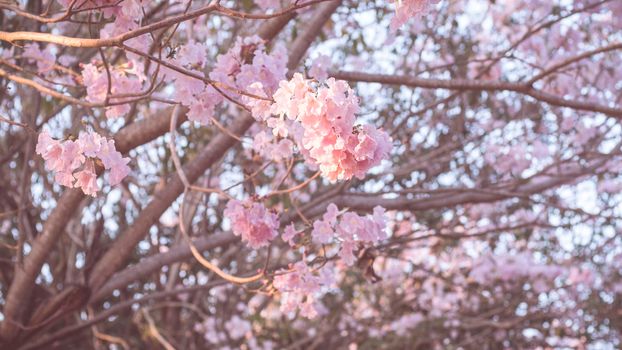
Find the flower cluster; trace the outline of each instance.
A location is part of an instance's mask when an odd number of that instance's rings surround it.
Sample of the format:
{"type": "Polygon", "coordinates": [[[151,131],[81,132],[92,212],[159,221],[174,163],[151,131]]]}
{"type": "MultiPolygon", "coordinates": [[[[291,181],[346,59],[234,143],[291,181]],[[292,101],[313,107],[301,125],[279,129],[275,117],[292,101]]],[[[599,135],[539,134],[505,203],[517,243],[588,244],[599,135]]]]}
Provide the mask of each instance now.
{"type": "Polygon", "coordinates": [[[275,213],[271,212],[262,204],[248,200],[243,202],[236,200],[230,200],[227,204],[223,215],[230,220],[233,233],[241,237],[251,248],[256,249],[268,245],[270,241],[278,235],[279,222],[278,217],[275,213]]]}
{"type": "MultiPolygon", "coordinates": [[[[87,101],[95,103],[102,103],[106,100],[109,86],[111,95],[135,95],[141,91],[142,86],[146,79],[144,73],[139,69],[143,66],[139,62],[140,56],[127,51],[128,62],[116,65],[111,65],[105,69],[104,65],[85,64],[82,68],[82,80],[87,89],[87,101]]],[[[139,23],[143,17],[142,3],[138,0],[115,1],[111,0],[91,0],[74,3],[74,10],[99,9],[105,18],[115,18],[100,29],[99,35],[101,39],[111,38],[139,28],[139,23]]],[[[130,103],[121,103],[129,98],[124,98],[121,102],[117,99],[108,102],[115,102],[112,106],[106,107],[106,117],[111,118],[121,117],[130,111],[130,103]]],[[[148,52],[151,44],[151,38],[147,33],[128,40],[123,44],[143,52],[148,52]]],[[[64,0],[60,3],[67,7],[72,1],[64,0]]]]}
{"type": "Polygon", "coordinates": [[[289,139],[284,138],[277,141],[274,138],[271,134],[265,131],[260,131],[253,137],[253,149],[263,157],[278,162],[284,159],[289,159],[292,155],[294,146],[293,142],[289,139]]]}
{"type": "Polygon", "coordinates": [[[358,245],[372,244],[384,239],[386,239],[386,226],[385,209],[379,206],[375,207],[372,215],[361,216],[355,213],[351,212],[340,213],[336,205],[331,203],[327,209],[321,220],[314,221],[311,235],[314,242],[322,244],[329,244],[333,242],[336,237],[341,243],[341,248],[339,255],[344,262],[348,265],[353,265],[355,261],[354,251],[358,245]]]}
{"type": "MultiPolygon", "coordinates": [[[[203,124],[207,124],[214,112],[214,106],[222,101],[222,96],[215,90],[211,86],[207,86],[203,81],[164,66],[160,67],[164,74],[166,81],[172,83],[174,88],[173,90],[172,99],[189,108],[188,117],[190,120],[199,122],[203,124]]],[[[169,63],[181,68],[196,75],[203,76],[202,71],[206,62],[207,52],[207,46],[193,41],[189,42],[181,46],[173,56],[167,59],[169,63]]]]}
{"type": "Polygon", "coordinates": [[[355,113],[359,110],[358,99],[346,82],[329,78],[324,85],[314,89],[310,82],[297,73],[290,81],[280,81],[279,88],[273,95],[274,101],[267,115],[261,114],[255,117],[264,118],[275,135],[286,137],[291,134],[302,153],[311,165],[318,166],[322,175],[332,181],[349,179],[355,176],[361,179],[370,168],[377,165],[388,156],[391,146],[391,139],[387,134],[371,125],[355,126],[356,117],[355,113]],[[277,117],[270,117],[271,113],[277,117]]]}
{"type": "Polygon", "coordinates": [[[335,284],[334,277],[332,274],[332,269],[325,267],[317,272],[312,271],[304,261],[300,261],[290,266],[290,270],[283,270],[277,271],[277,275],[274,279],[273,285],[281,294],[281,311],[285,313],[293,312],[299,309],[302,316],[309,318],[314,318],[323,313],[324,309],[318,299],[322,292],[335,284]]]}
{"type": "MultiPolygon", "coordinates": [[[[166,75],[175,80],[175,94],[174,99],[189,108],[188,118],[205,125],[209,124],[214,114],[215,107],[224,101],[223,94],[230,98],[247,104],[252,108],[257,104],[261,104],[264,100],[249,96],[245,93],[263,97],[270,96],[278,87],[278,82],[285,78],[287,70],[287,55],[285,49],[281,46],[275,47],[270,53],[266,52],[264,41],[258,36],[237,38],[235,45],[226,53],[217,57],[217,61],[209,76],[214,85],[206,85],[199,80],[169,69],[165,69],[166,75]]],[[[191,69],[202,66],[205,61],[205,46],[192,43],[188,43],[180,48],[179,56],[183,61],[176,59],[173,63],[191,69]]]]}
{"type": "MultiPolygon", "coordinates": [[[[111,80],[110,87],[110,95],[135,94],[141,90],[142,85],[146,77],[138,71],[134,63],[131,61],[124,65],[109,68],[111,80]]],[[[82,78],[87,90],[87,101],[97,103],[103,103],[106,99],[108,92],[108,74],[103,66],[99,67],[91,63],[82,66],[82,78]]],[[[129,112],[130,108],[130,104],[116,104],[105,108],[107,118],[117,118],[122,116],[129,112]]]]}
{"type": "Polygon", "coordinates": [[[250,37],[238,38],[234,46],[226,54],[218,56],[216,65],[210,74],[210,78],[219,82],[233,86],[243,90],[255,83],[260,83],[266,94],[271,95],[279,86],[279,82],[286,78],[288,55],[285,48],[279,45],[273,48],[271,52],[267,54],[264,40],[255,35],[250,37]]]}
{"type": "Polygon", "coordinates": [[[427,12],[430,7],[435,4],[439,2],[439,0],[395,0],[396,6],[396,14],[391,22],[391,29],[395,30],[407,22],[410,18],[415,17],[427,12]]]}
{"type": "Polygon", "coordinates": [[[130,169],[127,165],[129,158],[124,158],[115,148],[113,140],[108,140],[96,133],[81,133],[77,140],[71,140],[59,141],[54,139],[46,132],[42,132],[39,136],[35,152],[45,159],[47,169],[55,172],[55,181],[61,185],[69,187],[81,188],[85,194],[94,196],[99,189],[96,182],[97,176],[94,165],[94,158],[98,158],[103,164],[106,170],[110,170],[109,180],[111,185],[116,185],[129,174],[130,169]]]}

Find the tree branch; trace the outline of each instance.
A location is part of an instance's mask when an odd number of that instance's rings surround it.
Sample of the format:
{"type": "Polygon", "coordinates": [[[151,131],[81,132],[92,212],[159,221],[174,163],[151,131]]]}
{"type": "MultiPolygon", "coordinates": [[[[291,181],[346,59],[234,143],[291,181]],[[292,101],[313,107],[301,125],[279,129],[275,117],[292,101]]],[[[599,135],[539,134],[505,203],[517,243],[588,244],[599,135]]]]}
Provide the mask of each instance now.
{"type": "Polygon", "coordinates": [[[622,119],[622,108],[614,108],[598,104],[566,99],[540,90],[535,89],[524,83],[513,83],[509,82],[455,79],[451,80],[422,78],[397,75],[373,74],[368,73],[339,71],[330,73],[330,76],[339,79],[356,82],[363,82],[405,86],[416,88],[435,89],[443,89],[463,91],[508,91],[515,92],[529,96],[535,99],[555,106],[572,108],[577,110],[581,110],[602,113],[614,117],[618,119],[622,119]]]}

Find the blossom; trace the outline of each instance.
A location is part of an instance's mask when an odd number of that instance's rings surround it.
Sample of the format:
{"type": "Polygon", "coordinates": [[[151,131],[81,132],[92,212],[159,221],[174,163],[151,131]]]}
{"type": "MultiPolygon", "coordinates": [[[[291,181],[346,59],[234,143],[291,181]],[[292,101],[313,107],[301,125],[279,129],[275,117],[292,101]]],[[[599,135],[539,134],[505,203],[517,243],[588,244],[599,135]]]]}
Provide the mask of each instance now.
{"type": "Polygon", "coordinates": [[[75,179],[72,173],[64,171],[60,171],[55,174],[55,182],[63,186],[69,187],[73,187],[73,183],[75,179]]]}
{"type": "Polygon", "coordinates": [[[354,254],[355,247],[356,249],[355,242],[352,240],[346,240],[341,244],[341,248],[339,252],[339,255],[342,260],[346,265],[351,266],[355,264],[356,258],[354,254]]]}
{"type": "Polygon", "coordinates": [[[281,139],[277,141],[271,135],[264,131],[260,131],[253,137],[253,149],[264,158],[270,159],[276,162],[291,158],[294,150],[294,145],[292,141],[288,139],[281,139]]]}
{"type": "MultiPolygon", "coordinates": [[[[204,82],[190,76],[179,73],[173,70],[172,73],[167,72],[167,77],[171,76],[175,78],[173,83],[174,89],[173,99],[185,106],[193,108],[195,104],[204,104],[209,103],[210,106],[221,102],[221,97],[216,97],[216,100],[210,102],[206,101],[206,97],[211,97],[210,92],[211,92],[206,86],[204,82]]],[[[196,73],[194,70],[190,72],[196,73]]],[[[207,106],[206,110],[210,110],[207,106]]],[[[209,115],[205,117],[212,116],[209,115]]]]}
{"type": "MultiPolygon", "coordinates": [[[[184,103],[189,106],[189,110],[187,114],[188,119],[199,123],[203,125],[209,125],[214,114],[216,105],[222,102],[222,97],[212,86],[208,86],[200,93],[193,95],[193,91],[187,95],[195,97],[188,97],[189,99],[176,95],[183,101],[188,101],[184,103]]],[[[185,90],[181,89],[180,92],[185,90]]],[[[204,89],[204,86],[200,87],[204,89]]]]}
{"type": "Polygon", "coordinates": [[[360,246],[370,245],[387,238],[386,231],[386,218],[385,209],[379,206],[374,207],[372,215],[361,216],[353,212],[346,212],[341,214],[335,204],[331,203],[328,207],[321,220],[314,220],[311,235],[314,243],[325,244],[331,243],[336,237],[341,247],[339,254],[340,258],[348,265],[353,265],[356,260],[354,252],[360,246]]]}
{"type": "Polygon", "coordinates": [[[130,170],[126,163],[129,163],[129,158],[123,158],[120,152],[116,151],[113,140],[109,140],[103,143],[100,150],[97,155],[102,161],[104,165],[105,169],[111,170],[110,177],[110,182],[113,186],[119,183],[123,178],[129,174],[130,170]]]}
{"type": "Polygon", "coordinates": [[[129,162],[129,158],[122,158],[119,153],[119,157],[116,158],[115,163],[111,165],[110,170],[109,182],[113,186],[118,184],[130,173],[130,169],[127,165],[129,162]]]}
{"type": "Polygon", "coordinates": [[[129,158],[124,158],[115,148],[113,140],[108,140],[96,133],[81,133],[76,141],[70,140],[61,141],[55,140],[45,131],[39,134],[35,152],[45,160],[47,169],[56,172],[54,181],[63,186],[81,188],[85,194],[94,196],[98,190],[96,180],[97,176],[94,165],[93,159],[99,158],[104,165],[105,169],[110,170],[109,180],[111,185],[116,185],[129,174],[130,169],[127,165],[129,158]]]}
{"type": "Polygon", "coordinates": [[[274,146],[271,151],[272,157],[274,161],[278,162],[284,159],[288,159],[292,157],[294,144],[291,140],[287,139],[280,139],[274,146]]]}
{"type": "Polygon", "coordinates": [[[294,239],[298,234],[297,230],[295,228],[294,224],[291,224],[287,226],[286,227],[283,234],[282,235],[282,239],[286,242],[291,246],[295,245],[294,239]]]}
{"type": "Polygon", "coordinates": [[[236,200],[230,200],[227,204],[223,215],[230,220],[233,233],[243,239],[251,248],[256,249],[266,246],[278,235],[279,222],[278,217],[275,213],[271,212],[262,204],[248,200],[244,202],[236,200]]]}
{"type": "MultiPolygon", "coordinates": [[[[258,120],[265,120],[270,117],[271,113],[270,112],[272,103],[267,99],[251,98],[247,100],[247,104],[251,109],[251,113],[254,118],[258,120]]],[[[255,82],[250,84],[248,88],[248,92],[258,97],[267,98],[263,84],[260,82],[255,82]]]]}
{"type": "MultiPolygon", "coordinates": [[[[110,95],[131,94],[135,94],[141,90],[142,82],[146,79],[142,74],[138,74],[132,62],[122,66],[115,66],[109,67],[111,81],[110,84],[110,95]]],[[[108,78],[108,74],[103,67],[98,67],[91,63],[82,66],[82,79],[87,91],[86,101],[97,103],[103,103],[109,95],[108,90],[109,85],[108,78]]],[[[129,112],[130,108],[130,104],[117,104],[112,106],[106,107],[106,116],[109,118],[117,118],[122,116],[129,112]]]]}
{"type": "Polygon", "coordinates": [[[324,287],[329,287],[333,280],[331,274],[332,269],[325,266],[322,275],[312,271],[304,261],[299,261],[289,266],[291,267],[287,270],[279,270],[274,278],[273,285],[281,294],[281,311],[285,313],[295,312],[296,310],[300,310],[302,316],[311,319],[316,317],[323,312],[323,308],[319,302],[318,299],[322,292],[324,287]]]}
{"type": "Polygon", "coordinates": [[[134,18],[138,19],[142,17],[143,14],[141,4],[139,0],[126,0],[121,4],[122,6],[121,13],[130,18],[134,18]]]}
{"type": "Polygon", "coordinates": [[[314,241],[318,243],[325,244],[330,243],[334,235],[334,231],[329,223],[323,220],[316,220],[313,224],[312,236],[314,241]]]}
{"type": "MultiPolygon", "coordinates": [[[[236,100],[248,106],[256,119],[262,120],[269,115],[270,105],[269,98],[278,87],[279,82],[284,79],[287,71],[287,54],[284,47],[276,45],[269,54],[266,50],[264,40],[257,35],[238,38],[232,48],[224,54],[218,56],[214,67],[209,74],[209,79],[215,82],[215,85],[207,85],[201,80],[181,73],[166,67],[162,68],[167,79],[173,82],[174,87],[173,100],[180,103],[189,108],[188,119],[206,125],[210,123],[216,109],[225,99],[222,94],[226,94],[228,99],[236,100]],[[213,86],[217,86],[220,91],[216,90],[213,86]]],[[[199,69],[205,65],[207,46],[191,41],[181,47],[175,58],[169,59],[170,63],[182,67],[198,75],[203,75],[199,69]]]]}
{"type": "Polygon", "coordinates": [[[275,135],[283,136],[292,135],[303,155],[310,164],[318,167],[322,175],[332,181],[349,179],[353,177],[363,178],[369,169],[379,164],[382,160],[387,158],[391,148],[391,139],[387,134],[371,125],[366,125],[358,127],[354,125],[356,118],[355,113],[359,110],[358,99],[346,82],[329,78],[326,83],[315,90],[308,81],[303,78],[301,74],[296,73],[291,80],[280,82],[278,90],[273,94],[274,103],[272,107],[272,113],[282,118],[268,118],[268,126],[272,128],[275,135]],[[286,123],[283,117],[293,121],[291,125],[286,123]]]}
{"type": "Polygon", "coordinates": [[[82,154],[81,145],[79,142],[68,140],[63,143],[63,149],[59,160],[61,164],[59,170],[64,171],[71,172],[80,166],[84,162],[85,158],[82,154]]]}
{"type": "Polygon", "coordinates": [[[62,152],[62,147],[59,141],[55,140],[45,131],[40,133],[38,137],[38,141],[35,149],[36,153],[41,155],[44,159],[51,162],[59,158],[62,152]]]}
{"type": "Polygon", "coordinates": [[[96,157],[101,150],[102,144],[106,140],[102,136],[96,133],[80,133],[78,140],[82,147],[82,151],[86,157],[96,157]]]}
{"type": "Polygon", "coordinates": [[[84,169],[80,171],[75,174],[76,181],[74,187],[78,188],[82,188],[83,192],[88,195],[95,196],[98,189],[96,181],[97,176],[95,172],[94,166],[92,160],[87,160],[84,169]]]}
{"type": "Polygon", "coordinates": [[[333,203],[330,203],[327,207],[326,213],[323,216],[323,220],[325,221],[333,227],[334,227],[337,221],[337,216],[339,215],[339,211],[337,206],[333,203]]]}
{"type": "MultiPolygon", "coordinates": [[[[221,83],[227,86],[244,91],[259,97],[266,98],[271,95],[278,87],[279,82],[284,79],[287,72],[287,54],[285,48],[277,45],[269,54],[266,50],[264,40],[257,35],[237,39],[234,46],[226,53],[217,57],[216,65],[209,75],[210,79],[221,83]]],[[[267,108],[266,101],[258,98],[239,94],[235,91],[228,89],[227,94],[230,98],[237,99],[250,106],[256,119],[262,119],[262,111],[267,108]]]]}
{"type": "Polygon", "coordinates": [[[431,6],[439,2],[439,0],[395,0],[396,6],[396,13],[394,17],[391,21],[391,29],[395,30],[407,22],[410,18],[419,16],[426,13],[431,6]]]}

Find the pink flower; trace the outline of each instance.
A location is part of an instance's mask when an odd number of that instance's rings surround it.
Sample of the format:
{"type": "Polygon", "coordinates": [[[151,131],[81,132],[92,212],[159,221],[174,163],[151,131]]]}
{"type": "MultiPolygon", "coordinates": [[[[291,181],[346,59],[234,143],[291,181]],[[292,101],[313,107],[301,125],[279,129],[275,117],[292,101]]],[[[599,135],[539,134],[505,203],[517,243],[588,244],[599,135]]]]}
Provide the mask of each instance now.
{"type": "Polygon", "coordinates": [[[344,232],[348,232],[350,236],[364,227],[365,223],[362,217],[355,213],[351,212],[346,212],[348,213],[343,214],[341,221],[340,220],[339,226],[344,232]]]}
{"type": "Polygon", "coordinates": [[[371,220],[370,227],[373,227],[376,233],[374,239],[378,240],[382,240],[387,238],[386,231],[386,209],[380,206],[373,207],[373,210],[371,220]]]}
{"type": "MultiPolygon", "coordinates": [[[[256,119],[260,121],[269,118],[271,114],[270,112],[272,103],[268,100],[253,98],[247,99],[247,103],[251,109],[252,116],[256,119]]],[[[256,82],[251,84],[248,88],[248,92],[257,96],[263,97],[267,97],[265,91],[263,84],[260,82],[256,82]]]]}
{"type": "Polygon", "coordinates": [[[129,158],[123,158],[119,157],[115,164],[110,168],[110,172],[109,181],[112,186],[119,184],[130,172],[130,168],[126,165],[129,161],[129,158]]]}
{"type": "Polygon", "coordinates": [[[130,158],[125,158],[115,149],[114,141],[108,140],[96,133],[81,133],[76,141],[68,140],[60,142],[51,138],[48,133],[44,131],[39,135],[36,147],[36,153],[41,155],[46,163],[46,168],[56,172],[55,181],[63,186],[81,188],[85,194],[94,196],[98,190],[96,181],[97,175],[94,167],[93,158],[100,158],[106,169],[110,170],[110,185],[116,185],[131,171],[127,164],[130,158]],[[74,172],[84,164],[82,170],[74,172]]]}
{"type": "MultiPolygon", "coordinates": [[[[203,125],[209,125],[212,121],[212,117],[214,116],[215,108],[218,104],[222,102],[223,98],[212,86],[208,86],[201,93],[194,95],[194,98],[190,100],[189,107],[189,111],[187,114],[189,120],[197,122],[203,125]]],[[[189,94],[194,94],[194,91],[189,94]]]]}
{"type": "Polygon", "coordinates": [[[308,297],[306,301],[299,306],[300,308],[300,315],[307,318],[312,319],[318,316],[319,315],[318,308],[316,305],[316,303],[314,299],[308,297]]]}
{"type": "Polygon", "coordinates": [[[340,252],[339,253],[340,258],[349,266],[351,266],[355,263],[356,259],[355,255],[354,254],[355,245],[354,241],[348,240],[342,243],[340,252]]]}
{"type": "MultiPolygon", "coordinates": [[[[257,36],[238,38],[235,44],[226,54],[218,56],[216,64],[209,77],[213,80],[260,97],[270,97],[278,87],[281,80],[285,78],[287,71],[287,53],[284,47],[276,45],[269,54],[266,50],[264,40],[257,36]]],[[[240,94],[229,89],[225,91],[230,98],[238,100],[251,107],[253,116],[258,120],[263,120],[268,116],[269,100],[259,99],[255,97],[240,94]]]]}
{"type": "Polygon", "coordinates": [[[316,220],[313,225],[312,236],[314,241],[321,244],[326,244],[331,242],[334,235],[334,231],[329,223],[323,220],[316,220]]]}
{"type": "Polygon", "coordinates": [[[396,15],[392,20],[390,25],[392,30],[395,30],[407,22],[410,18],[419,16],[426,13],[431,6],[439,2],[439,0],[395,0],[396,6],[396,15]]]}
{"type": "Polygon", "coordinates": [[[175,78],[173,99],[178,102],[179,102],[185,106],[191,106],[196,103],[198,98],[202,99],[201,103],[206,103],[211,105],[212,101],[205,101],[205,98],[210,95],[203,95],[207,86],[202,81],[192,77],[175,72],[173,72],[175,78]]]}
{"type": "MultiPolygon", "coordinates": [[[[169,68],[162,68],[168,80],[173,82],[174,88],[172,99],[190,108],[188,115],[190,120],[206,125],[210,123],[216,107],[224,101],[223,93],[228,98],[249,106],[255,119],[262,120],[268,117],[271,104],[269,98],[278,87],[279,82],[284,79],[287,71],[287,53],[283,47],[276,45],[268,55],[263,39],[257,36],[239,38],[228,52],[217,57],[215,66],[209,74],[211,80],[218,83],[219,92],[210,85],[205,85],[202,80],[187,76],[169,68]],[[258,98],[237,92],[242,91],[263,98],[258,98]]],[[[206,52],[207,48],[204,44],[199,44],[192,41],[180,48],[176,58],[169,60],[173,64],[184,67],[199,75],[204,75],[199,69],[205,65],[206,52]]]]}
{"type": "Polygon", "coordinates": [[[63,169],[69,172],[71,172],[76,169],[84,162],[85,158],[82,153],[81,144],[75,141],[68,140],[63,143],[63,150],[60,159],[63,165],[63,169]]]}
{"type": "Polygon", "coordinates": [[[232,231],[236,235],[240,236],[251,248],[256,249],[266,246],[278,235],[279,222],[277,215],[267,210],[263,204],[250,201],[250,200],[243,202],[236,200],[230,200],[227,204],[224,214],[231,222],[232,231]]]}
{"type": "Polygon", "coordinates": [[[36,153],[39,154],[46,160],[59,157],[62,150],[58,141],[51,138],[49,134],[45,131],[40,133],[38,137],[38,141],[36,147],[36,153]]]}
{"type": "Polygon", "coordinates": [[[290,159],[293,153],[294,145],[292,141],[288,139],[281,139],[276,142],[272,136],[264,131],[260,131],[255,136],[253,142],[253,150],[266,159],[271,159],[276,162],[280,162],[285,159],[290,159]]]}
{"type": "Polygon", "coordinates": [[[94,166],[92,160],[87,160],[84,169],[80,171],[75,174],[76,181],[74,187],[78,188],[82,188],[83,192],[94,197],[99,188],[98,187],[96,181],[97,176],[95,172],[94,166]]]}
{"type": "Polygon", "coordinates": [[[253,147],[255,150],[259,150],[263,149],[271,144],[272,138],[271,136],[264,131],[261,131],[255,135],[254,138],[253,143],[253,147]]]}
{"type": "Polygon", "coordinates": [[[121,155],[118,151],[117,153],[113,140],[108,140],[103,142],[99,151],[96,155],[101,160],[104,165],[105,169],[111,169],[120,161],[121,155]]]}
{"type": "MultiPolygon", "coordinates": [[[[298,101],[306,97],[306,96],[309,91],[309,87],[301,74],[296,73],[291,80],[288,81],[284,80],[279,83],[279,87],[273,95],[273,98],[275,102],[272,107],[272,113],[277,115],[286,116],[292,120],[298,119],[298,108],[299,106],[298,101]]],[[[313,112],[309,109],[309,113],[313,112]]]]}
{"type": "MultiPolygon", "coordinates": [[[[141,91],[144,76],[135,69],[132,60],[124,66],[117,66],[109,67],[111,79],[110,88],[110,95],[130,94],[134,94],[141,91]]],[[[90,102],[101,103],[105,101],[108,94],[108,75],[104,68],[99,68],[92,64],[85,64],[82,69],[82,78],[87,90],[87,95],[86,100],[90,102]]],[[[106,108],[106,116],[109,118],[115,118],[120,117],[127,113],[130,109],[130,104],[118,104],[106,108]]]]}
{"type": "Polygon", "coordinates": [[[365,133],[361,132],[358,136],[358,143],[354,150],[355,158],[358,160],[372,159],[376,150],[377,144],[375,140],[369,135],[365,133]]]}
{"type": "Polygon", "coordinates": [[[370,125],[366,125],[360,128],[354,128],[355,114],[359,109],[358,100],[354,93],[344,81],[337,81],[331,78],[326,81],[325,86],[321,86],[315,91],[308,80],[304,79],[301,74],[296,73],[290,81],[282,81],[273,96],[275,102],[272,107],[272,113],[282,117],[286,115],[289,120],[295,121],[291,125],[287,124],[280,118],[268,118],[268,126],[272,128],[275,135],[287,136],[292,135],[302,153],[310,164],[318,166],[323,176],[331,181],[351,179],[354,175],[362,179],[370,168],[379,164],[382,160],[387,158],[391,148],[391,140],[387,134],[370,125]]]}
{"type": "Polygon", "coordinates": [[[330,244],[336,237],[341,247],[339,255],[344,262],[348,265],[353,265],[356,260],[354,252],[356,249],[371,245],[379,241],[387,238],[386,229],[386,218],[385,209],[379,206],[374,207],[372,215],[361,216],[352,212],[347,212],[341,215],[335,205],[331,203],[327,208],[322,220],[316,220],[313,224],[311,235],[315,243],[324,244],[330,244]]]}
{"type": "Polygon", "coordinates": [[[281,312],[288,313],[300,310],[303,317],[314,318],[320,314],[324,313],[324,309],[318,300],[324,289],[330,286],[334,280],[332,276],[332,270],[329,266],[325,266],[321,275],[314,273],[304,261],[300,261],[290,266],[290,270],[279,270],[274,278],[273,285],[281,294],[281,312]]]}
{"type": "Polygon", "coordinates": [[[78,140],[82,147],[83,152],[85,156],[90,157],[96,157],[100,150],[104,141],[105,143],[105,138],[96,133],[80,133],[78,140]]]}
{"type": "Polygon", "coordinates": [[[91,64],[87,64],[82,67],[82,77],[84,84],[87,89],[87,101],[92,102],[101,102],[105,100],[107,89],[107,79],[106,74],[102,74],[95,65],[91,64]]]}
{"type": "Polygon", "coordinates": [[[56,173],[55,178],[55,182],[63,186],[69,187],[73,187],[73,184],[75,179],[72,173],[70,172],[69,172],[60,171],[56,173]]]}
{"type": "Polygon", "coordinates": [[[334,227],[337,221],[337,216],[339,215],[339,211],[337,206],[333,203],[330,203],[327,207],[326,213],[323,216],[323,220],[325,221],[333,227],[334,227]]]}
{"type": "Polygon", "coordinates": [[[287,225],[281,237],[286,242],[291,246],[295,245],[294,239],[298,234],[298,233],[295,228],[294,224],[287,225]]]}
{"type": "Polygon", "coordinates": [[[288,139],[281,139],[271,150],[272,155],[272,159],[277,162],[278,162],[284,159],[288,159],[292,157],[293,151],[294,146],[292,141],[288,139]]]}

